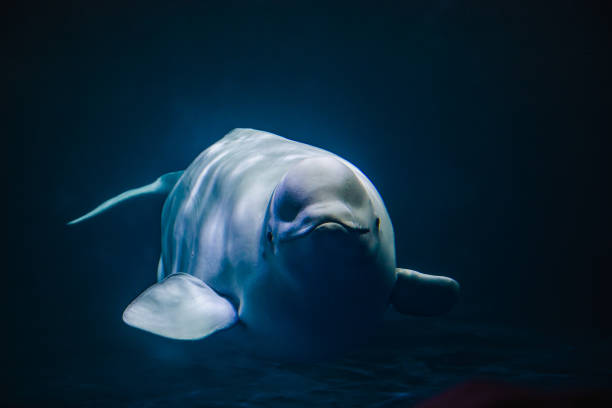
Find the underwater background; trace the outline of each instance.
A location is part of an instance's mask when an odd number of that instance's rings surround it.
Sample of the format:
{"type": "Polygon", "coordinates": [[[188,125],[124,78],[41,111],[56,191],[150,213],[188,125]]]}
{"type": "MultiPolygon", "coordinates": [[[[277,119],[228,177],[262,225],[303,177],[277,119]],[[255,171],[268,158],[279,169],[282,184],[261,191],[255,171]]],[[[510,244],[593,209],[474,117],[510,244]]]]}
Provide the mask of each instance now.
{"type": "Polygon", "coordinates": [[[11,10],[5,69],[9,87],[8,131],[17,144],[6,149],[9,242],[2,299],[5,314],[1,406],[164,407],[413,406],[465,382],[492,381],[556,393],[572,390],[609,390],[611,375],[610,267],[611,263],[610,180],[610,13],[605,3],[572,1],[540,2],[430,1],[350,3],[262,2],[97,3],[55,2],[30,3],[11,10]],[[391,311],[378,336],[368,345],[329,361],[290,363],[255,358],[229,346],[221,334],[199,342],[175,342],[128,327],[120,320],[124,307],[155,280],[160,244],[161,196],[133,200],[83,224],[68,228],[65,223],[122,191],[150,182],[163,173],[183,169],[202,151],[235,127],[253,127],[326,149],[352,162],[372,180],[385,202],[394,226],[398,266],[455,278],[462,286],[461,302],[447,315],[433,318],[404,317],[391,311]]]}

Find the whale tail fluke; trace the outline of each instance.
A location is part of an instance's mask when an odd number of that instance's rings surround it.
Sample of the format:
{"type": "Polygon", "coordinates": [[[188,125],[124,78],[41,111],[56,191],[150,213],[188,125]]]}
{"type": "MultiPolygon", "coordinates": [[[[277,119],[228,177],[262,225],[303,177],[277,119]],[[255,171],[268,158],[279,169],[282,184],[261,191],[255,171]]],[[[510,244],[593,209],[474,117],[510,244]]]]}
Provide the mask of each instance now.
{"type": "Polygon", "coordinates": [[[179,171],[175,172],[167,173],[161,176],[153,182],[147,185],[132,189],[126,191],[104,202],[91,211],[86,214],[67,223],[67,225],[74,225],[97,215],[126,200],[148,194],[168,194],[174,186],[183,173],[183,171],[179,171]]]}

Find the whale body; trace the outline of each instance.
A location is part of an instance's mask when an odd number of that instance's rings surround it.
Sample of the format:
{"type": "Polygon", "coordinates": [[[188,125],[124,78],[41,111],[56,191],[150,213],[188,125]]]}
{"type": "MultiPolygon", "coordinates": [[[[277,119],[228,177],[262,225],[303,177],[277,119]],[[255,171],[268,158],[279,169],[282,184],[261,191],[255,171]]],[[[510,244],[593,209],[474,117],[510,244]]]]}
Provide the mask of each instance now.
{"type": "Polygon", "coordinates": [[[403,314],[432,315],[447,312],[458,298],[459,286],[452,278],[424,274],[396,266],[393,227],[382,199],[369,179],[354,165],[330,152],[269,133],[252,129],[235,129],[200,154],[185,171],[165,174],[150,184],[123,193],[105,202],[89,213],[69,223],[74,224],[92,217],[129,198],[152,193],[167,194],[161,217],[161,253],[157,274],[157,282],[140,294],[124,311],[123,319],[127,324],[155,334],[175,339],[190,340],[202,339],[218,331],[241,325],[249,343],[270,354],[292,357],[316,356],[340,352],[372,335],[390,304],[403,314]]]}

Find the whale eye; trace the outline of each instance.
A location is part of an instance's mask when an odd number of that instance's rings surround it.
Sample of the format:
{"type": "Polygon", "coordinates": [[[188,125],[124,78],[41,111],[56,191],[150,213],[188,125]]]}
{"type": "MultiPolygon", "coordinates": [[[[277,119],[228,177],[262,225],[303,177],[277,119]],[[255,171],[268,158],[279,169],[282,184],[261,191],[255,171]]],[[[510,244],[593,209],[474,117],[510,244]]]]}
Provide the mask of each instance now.
{"type": "Polygon", "coordinates": [[[380,228],[380,219],[378,216],[375,221],[375,226],[377,230],[380,228]]]}
{"type": "Polygon", "coordinates": [[[268,231],[266,235],[267,239],[270,243],[273,241],[273,235],[271,231],[268,231]]]}

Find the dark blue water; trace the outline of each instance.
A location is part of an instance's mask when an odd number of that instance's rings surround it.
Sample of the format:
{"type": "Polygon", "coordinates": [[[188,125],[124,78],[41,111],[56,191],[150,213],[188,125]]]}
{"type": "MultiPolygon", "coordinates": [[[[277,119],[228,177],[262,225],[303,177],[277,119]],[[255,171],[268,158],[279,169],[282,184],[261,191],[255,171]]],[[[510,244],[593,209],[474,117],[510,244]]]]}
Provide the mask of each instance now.
{"type": "Polygon", "coordinates": [[[122,4],[87,5],[61,2],[34,4],[16,14],[8,28],[7,75],[10,85],[7,133],[16,144],[5,147],[8,179],[4,217],[9,245],[4,262],[2,401],[9,405],[110,406],[410,406],[459,383],[476,378],[490,378],[557,390],[609,386],[611,323],[608,312],[612,253],[609,142],[610,48],[606,5],[588,1],[538,2],[420,1],[382,4],[282,5],[271,2],[200,2],[182,5],[122,4]],[[334,361],[286,363],[256,359],[227,345],[223,336],[214,336],[205,342],[181,343],[158,338],[123,325],[120,315],[127,304],[154,281],[160,249],[161,197],[135,200],[71,229],[63,224],[120,192],[152,181],[162,173],[183,169],[204,149],[235,127],[253,127],[323,148],[350,160],[373,181],[385,202],[395,229],[398,266],[456,278],[462,285],[462,299],[449,315],[431,320],[393,316],[371,344],[334,361]]]}
{"type": "Polygon", "coordinates": [[[469,322],[447,318],[426,319],[404,318],[392,314],[379,335],[372,343],[341,358],[320,362],[285,363],[253,357],[214,338],[196,344],[149,338],[142,344],[124,344],[113,349],[107,346],[75,354],[69,354],[70,347],[60,351],[53,362],[40,365],[19,388],[19,400],[34,405],[52,403],[65,406],[161,407],[166,406],[200,407],[287,407],[300,406],[405,407],[424,400],[452,386],[474,379],[495,380],[552,391],[599,388],[609,386],[612,358],[608,345],[588,343],[578,338],[562,340],[531,331],[513,329],[499,325],[469,322]]]}

